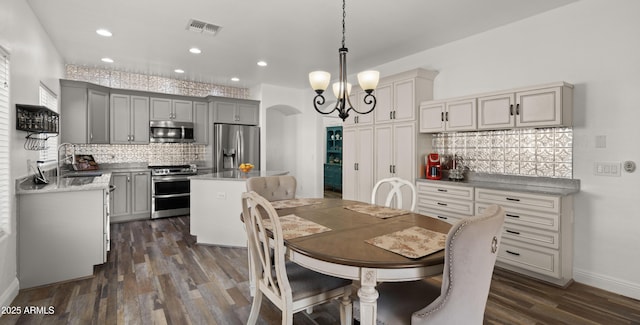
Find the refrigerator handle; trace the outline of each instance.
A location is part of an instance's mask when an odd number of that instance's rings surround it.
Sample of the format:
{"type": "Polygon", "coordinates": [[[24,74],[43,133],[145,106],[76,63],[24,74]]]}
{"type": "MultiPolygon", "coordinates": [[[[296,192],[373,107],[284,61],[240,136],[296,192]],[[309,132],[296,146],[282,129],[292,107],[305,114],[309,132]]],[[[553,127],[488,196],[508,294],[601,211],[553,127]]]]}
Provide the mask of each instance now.
{"type": "Polygon", "coordinates": [[[243,133],[241,129],[239,129],[238,128],[236,140],[237,138],[237,145],[236,143],[238,155],[238,162],[236,162],[236,166],[234,167],[239,167],[239,164],[244,163],[245,163],[244,158],[245,160],[244,153],[244,137],[243,133]]]}

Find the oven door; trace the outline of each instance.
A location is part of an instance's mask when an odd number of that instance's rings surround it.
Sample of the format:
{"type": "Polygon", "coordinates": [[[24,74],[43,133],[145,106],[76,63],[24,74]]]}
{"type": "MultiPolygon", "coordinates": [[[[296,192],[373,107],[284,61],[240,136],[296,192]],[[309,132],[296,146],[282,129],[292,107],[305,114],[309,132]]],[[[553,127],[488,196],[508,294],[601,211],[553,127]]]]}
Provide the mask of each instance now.
{"type": "Polygon", "coordinates": [[[186,215],[190,214],[190,182],[188,176],[152,176],[152,212],[151,217],[156,218],[186,215]]]}

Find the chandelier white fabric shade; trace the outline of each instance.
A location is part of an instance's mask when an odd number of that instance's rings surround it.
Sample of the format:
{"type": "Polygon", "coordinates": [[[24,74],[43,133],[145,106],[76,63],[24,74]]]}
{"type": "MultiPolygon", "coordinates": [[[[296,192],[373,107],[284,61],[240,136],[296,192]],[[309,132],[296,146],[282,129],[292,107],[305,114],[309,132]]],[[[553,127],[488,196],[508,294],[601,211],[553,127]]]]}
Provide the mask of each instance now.
{"type": "Polygon", "coordinates": [[[320,110],[319,106],[325,105],[325,99],[323,95],[329,84],[331,79],[331,74],[325,71],[316,71],[309,73],[309,81],[312,89],[317,93],[313,100],[315,110],[322,114],[330,114],[338,110],[338,116],[344,121],[349,116],[349,112],[353,111],[359,114],[367,114],[373,111],[376,105],[376,99],[373,93],[379,81],[379,72],[371,70],[361,72],[357,75],[359,84],[361,88],[366,94],[363,99],[364,106],[370,106],[370,109],[365,111],[359,111],[352,106],[349,96],[352,86],[347,80],[347,72],[346,55],[348,51],[345,45],[345,19],[346,15],[345,4],[345,0],[343,0],[342,39],[342,46],[339,50],[339,80],[332,85],[333,91],[337,99],[335,107],[329,111],[320,110]]]}

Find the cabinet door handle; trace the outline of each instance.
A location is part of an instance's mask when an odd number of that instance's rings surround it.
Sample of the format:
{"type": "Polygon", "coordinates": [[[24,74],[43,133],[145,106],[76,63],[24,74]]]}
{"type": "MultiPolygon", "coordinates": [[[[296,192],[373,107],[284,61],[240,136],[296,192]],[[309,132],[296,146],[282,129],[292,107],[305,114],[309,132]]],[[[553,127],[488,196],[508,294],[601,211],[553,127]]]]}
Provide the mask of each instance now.
{"type": "Polygon", "coordinates": [[[131,141],[134,141],[134,135],[131,135],[131,141]]]}
{"type": "Polygon", "coordinates": [[[514,252],[507,250],[505,251],[508,253],[516,256],[520,256],[520,253],[514,252]]]}
{"type": "Polygon", "coordinates": [[[393,114],[393,119],[396,119],[396,112],[394,109],[393,114]]]}
{"type": "Polygon", "coordinates": [[[93,139],[93,135],[91,131],[90,136],[90,140],[92,140],[93,139]]]}
{"type": "Polygon", "coordinates": [[[389,172],[392,173],[393,173],[392,166],[393,165],[389,165],[389,172]]]}
{"type": "Polygon", "coordinates": [[[389,119],[393,119],[393,111],[390,111],[389,114],[389,119]]]}
{"type": "Polygon", "coordinates": [[[521,199],[514,198],[506,197],[506,200],[511,201],[519,202],[520,200],[521,199]]]}
{"type": "Polygon", "coordinates": [[[510,109],[509,107],[510,115],[512,116],[514,115],[513,108],[513,104],[510,104],[510,109]]]}
{"type": "Polygon", "coordinates": [[[516,106],[516,115],[519,115],[520,113],[519,106],[520,106],[519,102],[516,106]]]}
{"type": "Polygon", "coordinates": [[[438,218],[446,220],[449,218],[447,217],[437,215],[437,219],[438,218]]]}
{"type": "Polygon", "coordinates": [[[447,204],[445,203],[437,202],[437,205],[443,206],[447,206],[447,204]]]}
{"type": "Polygon", "coordinates": [[[448,121],[448,112],[446,112],[445,115],[445,121],[448,121]]]}
{"type": "Polygon", "coordinates": [[[444,122],[444,112],[441,112],[441,121],[444,122]]]}
{"type": "Polygon", "coordinates": [[[519,218],[521,217],[517,215],[507,214],[505,215],[508,217],[515,218],[519,218]]]}
{"type": "Polygon", "coordinates": [[[448,192],[448,190],[444,189],[442,189],[438,188],[437,191],[442,192],[448,192]]]}
{"type": "Polygon", "coordinates": [[[143,172],[139,172],[139,173],[136,174],[138,175],[144,175],[147,173],[143,172]]]}
{"type": "Polygon", "coordinates": [[[396,167],[397,166],[393,165],[393,172],[395,175],[396,171],[396,167]]]}
{"type": "Polygon", "coordinates": [[[508,233],[514,234],[516,235],[520,235],[520,232],[510,230],[506,229],[508,230],[504,230],[508,233]]]}
{"type": "Polygon", "coordinates": [[[127,182],[130,182],[130,176],[127,176],[127,182]]]}

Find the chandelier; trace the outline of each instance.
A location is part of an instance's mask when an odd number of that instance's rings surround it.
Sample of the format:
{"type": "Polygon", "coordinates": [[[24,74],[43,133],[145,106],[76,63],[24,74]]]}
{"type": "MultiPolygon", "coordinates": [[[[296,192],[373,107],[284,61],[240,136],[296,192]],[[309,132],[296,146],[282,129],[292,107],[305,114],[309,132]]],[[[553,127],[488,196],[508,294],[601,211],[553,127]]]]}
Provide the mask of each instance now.
{"type": "Polygon", "coordinates": [[[349,96],[351,89],[351,84],[347,82],[347,74],[346,55],[348,51],[345,45],[345,19],[346,15],[345,6],[345,0],[343,0],[343,4],[342,9],[343,13],[342,20],[342,46],[339,50],[339,81],[333,84],[333,92],[337,99],[335,107],[329,111],[323,111],[318,107],[325,104],[325,97],[322,95],[329,85],[331,78],[330,73],[325,71],[316,71],[309,73],[309,80],[312,88],[317,94],[313,100],[316,111],[322,114],[330,114],[338,110],[338,116],[344,121],[348,117],[351,110],[359,114],[367,114],[373,111],[376,105],[376,99],[373,93],[379,81],[379,71],[365,71],[358,73],[357,77],[361,88],[366,94],[363,100],[366,105],[370,105],[370,109],[366,111],[359,111],[352,106],[349,96]]]}

